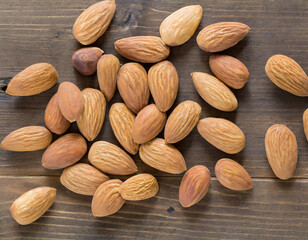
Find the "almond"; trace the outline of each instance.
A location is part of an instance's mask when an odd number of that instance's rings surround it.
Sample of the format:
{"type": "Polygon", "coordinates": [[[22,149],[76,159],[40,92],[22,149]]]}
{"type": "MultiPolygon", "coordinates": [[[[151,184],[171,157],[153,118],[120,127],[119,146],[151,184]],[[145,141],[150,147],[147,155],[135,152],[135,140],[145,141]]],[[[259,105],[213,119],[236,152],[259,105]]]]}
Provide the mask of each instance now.
{"type": "Polygon", "coordinates": [[[38,187],[23,194],[17,199],[15,200],[10,209],[11,215],[19,224],[23,225],[27,225],[32,223],[42,216],[46,211],[50,208],[54,201],[56,196],[56,189],[49,187],[38,187]]]}
{"type": "Polygon", "coordinates": [[[116,90],[117,76],[120,67],[120,63],[118,59],[118,58],[111,54],[104,54],[99,60],[97,66],[97,75],[100,89],[103,93],[105,97],[108,102],[111,100],[114,95],[116,90]]]}
{"type": "Polygon", "coordinates": [[[78,163],[64,169],[60,178],[61,184],[71,191],[79,194],[93,196],[98,187],[103,183],[109,180],[109,177],[98,170],[92,166],[88,164],[82,163],[78,163]]]}
{"type": "Polygon", "coordinates": [[[215,108],[219,110],[228,112],[233,111],[238,107],[238,102],[235,96],[231,90],[224,84],[216,78],[206,73],[199,72],[191,73],[192,78],[196,89],[200,96],[210,105],[215,108]]]}
{"type": "Polygon", "coordinates": [[[230,87],[231,87],[235,89],[239,89],[243,87],[247,82],[249,79],[249,73],[247,68],[242,62],[235,58],[231,56],[226,55],[214,54],[215,55],[211,55],[209,59],[209,63],[211,70],[217,78],[223,82],[230,87]]]}
{"type": "Polygon", "coordinates": [[[60,110],[62,114],[68,121],[73,122],[77,120],[81,114],[84,108],[84,99],[80,90],[76,85],[70,82],[64,82],[60,84],[58,91],[58,105],[60,110]]]}
{"type": "Polygon", "coordinates": [[[158,63],[154,65],[149,69],[148,76],[148,82],[150,90],[154,100],[157,107],[161,112],[165,112],[169,110],[172,106],[177,96],[179,85],[179,78],[176,69],[172,63],[166,60],[158,63]]]}
{"type": "Polygon", "coordinates": [[[135,143],[141,144],[149,141],[154,138],[160,133],[164,126],[166,122],[167,117],[165,113],[160,112],[158,108],[154,104],[150,104],[141,110],[138,114],[135,120],[133,127],[133,139],[135,143]]]}
{"type": "Polygon", "coordinates": [[[303,116],[303,121],[304,131],[306,136],[307,142],[308,140],[308,108],[307,108],[304,113],[303,116]]]}
{"type": "Polygon", "coordinates": [[[198,131],[202,137],[215,147],[224,152],[230,154],[235,154],[243,150],[245,146],[245,136],[241,129],[236,125],[230,121],[222,118],[216,118],[208,117],[200,120],[197,126],[198,131]]]}
{"type": "Polygon", "coordinates": [[[58,103],[58,99],[57,92],[50,100],[45,110],[45,124],[50,131],[52,132],[60,135],[66,132],[70,125],[70,123],[62,114],[59,108],[58,103]]]}
{"type": "Polygon", "coordinates": [[[122,207],[125,202],[125,200],[123,199],[118,191],[122,183],[122,181],[117,179],[113,179],[105,182],[99,186],[99,187],[96,191],[93,197],[91,206],[93,215],[97,217],[102,217],[114,214],[115,213],[122,207]]]}
{"type": "Polygon", "coordinates": [[[135,201],[142,200],[150,198],[154,196],[158,193],[159,187],[158,183],[156,179],[156,178],[149,174],[138,174],[128,179],[120,186],[119,191],[122,197],[126,200],[130,200],[135,201]]]}
{"type": "Polygon", "coordinates": [[[242,191],[251,189],[253,187],[253,183],[251,178],[246,170],[239,164],[233,160],[232,159],[224,158],[225,159],[221,159],[216,163],[215,168],[215,174],[219,182],[224,186],[232,190],[242,191]]]}
{"type": "Polygon", "coordinates": [[[104,122],[105,117],[106,105],[106,101],[102,92],[98,90],[91,88],[85,88],[82,92],[84,99],[84,109],[77,121],[78,128],[83,135],[88,141],[92,141],[96,138],[100,131],[104,122]]]}
{"type": "Polygon", "coordinates": [[[293,94],[297,96],[306,97],[308,96],[308,77],[304,71],[299,64],[292,59],[286,56],[277,54],[269,58],[266,64],[265,69],[267,75],[275,85],[284,90],[293,94]]]}
{"type": "Polygon", "coordinates": [[[108,27],[114,15],[116,9],[116,5],[114,0],[108,0],[104,1],[98,2],[89,7],[81,13],[75,22],[73,28],[73,34],[77,41],[84,45],[88,45],[93,43],[101,36],[102,36],[108,27]]]}
{"type": "Polygon", "coordinates": [[[197,28],[201,20],[202,16],[202,7],[199,5],[190,5],[192,6],[187,6],[180,9],[174,12],[165,19],[160,26],[160,34],[162,39],[167,45],[172,46],[178,46],[183,44],[189,40],[193,35],[197,28]]]}
{"type": "Polygon", "coordinates": [[[295,135],[286,125],[280,124],[273,124],[267,131],[265,138],[265,148],[267,157],[270,165],[275,175],[279,178],[285,180],[291,178],[296,167],[298,155],[298,147],[295,135]]]}
{"type": "Polygon", "coordinates": [[[44,149],[51,143],[52,139],[52,134],[45,127],[39,126],[28,126],[16,130],[11,133],[4,138],[1,143],[1,148],[5,150],[20,152],[27,151],[34,151],[44,149]]]}
{"type": "Polygon", "coordinates": [[[169,56],[170,50],[168,46],[163,42],[161,38],[154,36],[137,36],[133,37],[123,38],[118,40],[114,43],[115,47],[119,54],[133,61],[144,63],[153,63],[158,62],[165,59],[169,56]]]}
{"type": "Polygon", "coordinates": [[[200,165],[196,165],[187,171],[183,177],[180,185],[179,192],[179,200],[182,207],[189,207],[199,202],[207,193],[209,189],[211,177],[209,169],[207,167],[200,165]]]}
{"type": "Polygon", "coordinates": [[[176,149],[173,145],[166,143],[164,139],[158,138],[154,139],[141,145],[139,153],[141,160],[148,165],[158,170],[173,174],[179,174],[183,172],[187,169],[185,161],[180,151],[176,149]]]}
{"type": "Polygon", "coordinates": [[[222,51],[234,46],[246,36],[250,29],[247,25],[237,22],[219,22],[210,25],[202,29],[199,33],[197,37],[197,43],[199,48],[207,52],[217,52],[222,51]]]}
{"type": "Polygon", "coordinates": [[[114,134],[119,142],[126,151],[134,155],[138,152],[139,146],[139,144],[135,143],[132,136],[133,126],[135,120],[135,116],[127,107],[124,103],[116,103],[111,106],[111,107],[109,111],[109,118],[112,129],[114,133],[114,134]]]}
{"type": "Polygon", "coordinates": [[[181,103],[173,110],[168,119],[166,124],[164,133],[165,141],[168,143],[175,143],[180,141],[186,137],[193,129],[198,122],[201,113],[201,109],[200,105],[195,102],[188,100],[181,103]]]}
{"type": "Polygon", "coordinates": [[[129,109],[133,111],[134,113],[138,113],[142,109],[148,104],[150,94],[149,90],[147,77],[147,73],[143,66],[137,63],[128,63],[123,65],[120,69],[117,77],[117,81],[118,89],[122,98],[129,109]]]}
{"type": "Polygon", "coordinates": [[[95,73],[97,68],[97,64],[101,56],[102,56],[103,52],[100,48],[94,47],[88,47],[86,48],[82,48],[78,50],[73,54],[72,58],[72,62],[75,68],[83,75],[87,76],[91,75],[95,73]]]}
{"type": "Polygon", "coordinates": [[[35,95],[47,90],[56,84],[59,78],[58,74],[55,68],[51,64],[45,63],[38,63],[30,66],[26,68],[15,76],[12,79],[7,86],[6,93],[10,95],[17,96],[30,96],[35,95]]]}
{"type": "Polygon", "coordinates": [[[86,142],[83,137],[79,134],[74,133],[70,133],[61,137],[51,144],[45,151],[42,157],[42,164],[44,168],[51,169],[59,169],[67,167],[79,161],[87,151],[87,146],[86,142]]]}
{"type": "Polygon", "coordinates": [[[137,171],[137,167],[135,163],[131,157],[124,151],[120,148],[115,145],[105,141],[99,141],[94,143],[91,147],[89,151],[88,158],[91,164],[102,171],[108,174],[121,175],[127,175],[135,173],[137,171]]]}

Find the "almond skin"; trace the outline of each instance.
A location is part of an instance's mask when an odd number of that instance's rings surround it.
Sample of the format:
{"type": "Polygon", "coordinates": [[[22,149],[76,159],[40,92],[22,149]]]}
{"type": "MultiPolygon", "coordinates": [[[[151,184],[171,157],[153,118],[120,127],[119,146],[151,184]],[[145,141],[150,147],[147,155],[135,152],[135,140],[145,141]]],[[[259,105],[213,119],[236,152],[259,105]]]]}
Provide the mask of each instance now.
{"type": "Polygon", "coordinates": [[[190,5],[192,6],[187,6],[180,9],[174,12],[170,15],[161,23],[160,28],[160,34],[162,39],[167,45],[172,46],[178,46],[183,44],[189,40],[193,35],[197,28],[201,20],[202,16],[202,7],[199,5],[190,5]]]}
{"type": "Polygon", "coordinates": [[[149,174],[138,174],[128,179],[120,186],[119,191],[123,199],[128,200],[135,201],[144,200],[150,198],[154,196],[158,193],[159,187],[158,183],[156,179],[156,178],[149,174]]]}
{"type": "Polygon", "coordinates": [[[56,189],[49,187],[39,187],[26,192],[17,199],[15,200],[10,209],[11,214],[14,219],[21,225],[27,225],[32,223],[42,216],[46,211],[50,208],[54,201],[56,196],[56,189]]]}
{"type": "Polygon", "coordinates": [[[108,0],[104,1],[98,2],[89,7],[81,13],[75,22],[73,28],[73,35],[77,41],[84,45],[88,45],[93,43],[101,36],[102,36],[108,27],[114,15],[116,9],[116,5],[114,0],[108,0]]]}
{"type": "Polygon", "coordinates": [[[102,92],[98,90],[91,88],[85,88],[82,92],[84,99],[84,109],[77,121],[78,128],[83,135],[88,141],[92,141],[96,138],[100,131],[103,125],[105,117],[106,105],[106,101],[102,92]]]}
{"type": "Polygon", "coordinates": [[[79,194],[93,196],[98,187],[103,183],[109,180],[109,177],[98,170],[92,166],[88,164],[82,163],[78,163],[64,169],[60,178],[61,184],[71,191],[79,194]]]}
{"type": "Polygon", "coordinates": [[[306,109],[303,115],[303,121],[304,131],[306,136],[307,142],[308,140],[308,109],[306,109]]]}
{"type": "Polygon", "coordinates": [[[6,93],[13,96],[30,96],[38,94],[45,91],[49,89],[56,84],[59,78],[58,74],[55,68],[51,64],[47,63],[38,63],[30,66],[26,68],[15,76],[12,79],[7,86],[6,93]]]}
{"type": "Polygon", "coordinates": [[[247,68],[242,62],[235,58],[231,56],[226,55],[214,54],[215,55],[211,55],[209,59],[209,63],[211,70],[217,78],[223,82],[230,87],[231,87],[235,89],[240,89],[246,84],[249,79],[249,73],[247,68]]]}
{"type": "Polygon", "coordinates": [[[73,122],[77,120],[81,114],[84,108],[84,98],[79,88],[74,84],[70,82],[64,82],[62,83],[61,83],[58,89],[58,105],[60,110],[62,114],[68,121],[73,122]]]}
{"type": "Polygon", "coordinates": [[[72,58],[72,62],[75,68],[83,75],[87,76],[91,75],[95,73],[97,68],[97,64],[101,56],[102,56],[103,52],[100,48],[94,47],[88,47],[86,48],[82,48],[78,50],[73,54],[72,58]]]}
{"type": "Polygon", "coordinates": [[[139,146],[140,145],[134,142],[132,134],[133,130],[133,125],[135,120],[135,116],[127,107],[124,103],[116,103],[111,106],[111,107],[109,111],[109,118],[112,129],[114,133],[114,134],[119,142],[126,151],[134,155],[138,152],[139,146]]]}
{"type": "Polygon", "coordinates": [[[119,54],[133,61],[144,63],[155,63],[165,59],[169,56],[170,50],[168,46],[163,42],[161,38],[154,36],[137,36],[133,37],[124,38],[117,40],[114,44],[115,48],[119,54]]]}
{"type": "Polygon", "coordinates": [[[196,89],[200,96],[210,105],[215,108],[219,110],[228,112],[233,111],[238,107],[238,102],[235,96],[231,90],[224,84],[216,78],[206,73],[199,72],[191,73],[192,78],[196,89]]]}
{"type": "Polygon", "coordinates": [[[265,67],[265,71],[267,75],[274,84],[280,88],[297,96],[306,97],[308,96],[308,77],[304,71],[299,64],[292,59],[286,56],[277,54],[269,58],[267,62],[265,67]]]}
{"type": "Polygon", "coordinates": [[[143,66],[137,63],[128,63],[123,65],[120,69],[117,77],[117,81],[118,89],[122,98],[129,109],[135,113],[137,113],[142,109],[148,104],[150,94],[149,90],[147,77],[147,73],[143,66]]]}
{"type": "Polygon", "coordinates": [[[96,217],[103,217],[114,214],[115,213],[120,210],[120,208],[124,205],[125,201],[121,196],[119,192],[119,187],[121,186],[122,182],[122,181],[118,179],[114,179],[105,182],[99,186],[99,187],[96,191],[93,197],[91,206],[93,215],[96,217]]]}
{"type": "Polygon", "coordinates": [[[295,135],[286,125],[280,124],[273,124],[267,131],[265,138],[265,148],[268,161],[275,175],[279,178],[285,180],[291,178],[296,167],[298,155],[298,147],[295,135]]]}
{"type": "Polygon", "coordinates": [[[176,149],[173,145],[166,143],[164,139],[156,138],[148,142],[141,145],[139,153],[141,160],[148,165],[158,170],[173,174],[179,174],[183,172],[187,169],[185,161],[180,151],[176,149]]]}
{"type": "Polygon", "coordinates": [[[226,153],[231,154],[235,154],[243,150],[245,146],[245,136],[241,129],[236,125],[230,121],[222,118],[216,118],[208,117],[200,120],[197,126],[198,131],[201,136],[211,144],[220,150],[226,153]]]}
{"type": "Polygon", "coordinates": [[[49,131],[49,130],[44,127],[40,126],[28,126],[16,130],[11,133],[4,138],[1,143],[1,148],[5,150],[20,152],[29,151],[34,151],[44,149],[51,143],[52,139],[52,135],[49,131]]]}
{"type": "Polygon", "coordinates": [[[127,175],[135,173],[137,171],[137,167],[135,163],[131,157],[124,151],[120,148],[115,145],[105,141],[99,141],[94,143],[91,147],[89,151],[88,158],[91,164],[103,172],[108,174],[121,175],[127,175]]]}
{"type": "Polygon", "coordinates": [[[166,124],[164,133],[165,141],[168,143],[175,143],[180,141],[186,137],[193,129],[198,122],[200,117],[201,112],[201,108],[200,105],[195,102],[188,100],[181,103],[173,110],[168,119],[166,124]]]}
{"type": "Polygon", "coordinates": [[[42,164],[44,168],[51,169],[59,169],[67,167],[79,161],[87,151],[87,146],[86,142],[83,137],[79,134],[74,133],[70,133],[61,137],[52,143],[45,151],[42,157],[42,164]]]}
{"type": "Polygon", "coordinates": [[[166,60],[153,65],[149,70],[148,75],[148,82],[150,90],[154,100],[157,107],[161,112],[165,112],[169,110],[172,106],[177,96],[179,85],[179,79],[177,71],[173,64],[166,60]]]}
{"type": "Polygon", "coordinates": [[[191,206],[199,202],[207,193],[209,189],[210,185],[211,175],[209,170],[207,167],[200,165],[196,165],[187,171],[183,177],[180,185],[179,192],[179,200],[181,205],[186,208],[191,206]]]}
{"type": "Polygon", "coordinates": [[[252,188],[253,188],[253,183],[251,178],[247,171],[239,164],[233,160],[232,159],[224,158],[225,159],[221,159],[216,163],[215,168],[215,174],[219,182],[224,186],[232,190],[241,191],[248,190],[252,188]]]}
{"type": "Polygon", "coordinates": [[[60,135],[66,132],[70,125],[70,123],[62,114],[59,108],[58,103],[58,99],[57,92],[50,100],[45,110],[45,124],[50,131],[59,135],[60,135]]]}
{"type": "Polygon", "coordinates": [[[237,22],[219,22],[207,26],[200,31],[197,37],[197,43],[200,49],[207,52],[217,52],[222,51],[234,46],[246,36],[250,29],[247,25],[237,22]]]}
{"type": "Polygon", "coordinates": [[[154,138],[160,133],[164,126],[166,122],[167,117],[166,113],[163,113],[159,111],[155,104],[150,104],[141,110],[138,114],[134,122],[133,129],[133,141],[139,144],[142,144],[149,141],[154,138]]]}
{"type": "Polygon", "coordinates": [[[111,54],[104,54],[99,60],[97,66],[97,75],[100,89],[103,93],[105,97],[108,102],[112,99],[114,95],[116,90],[117,76],[120,66],[120,62],[119,62],[118,58],[111,54]]]}

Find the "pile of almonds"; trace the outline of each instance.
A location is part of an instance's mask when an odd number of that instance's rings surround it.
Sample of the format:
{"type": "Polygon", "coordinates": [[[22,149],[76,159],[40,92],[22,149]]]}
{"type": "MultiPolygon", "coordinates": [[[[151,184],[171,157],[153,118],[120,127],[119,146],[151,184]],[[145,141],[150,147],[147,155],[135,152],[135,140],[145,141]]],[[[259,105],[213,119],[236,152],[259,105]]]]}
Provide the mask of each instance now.
{"type": "MultiPolygon", "coordinates": [[[[170,52],[169,46],[178,46],[188,41],[194,34],[202,18],[202,6],[196,5],[181,8],[167,17],[160,25],[160,36],[135,36],[117,40],[114,45],[119,54],[133,61],[120,66],[118,58],[111,54],[106,54],[97,47],[81,48],[72,55],[73,66],[83,75],[97,74],[100,90],[88,88],[81,91],[76,85],[70,82],[61,82],[57,92],[50,100],[45,111],[45,123],[47,128],[40,126],[31,126],[20,128],[6,136],[0,145],[3,149],[11,151],[33,151],[47,148],[42,157],[42,166],[48,169],[64,169],[60,179],[63,186],[75,193],[92,196],[92,212],[94,216],[101,217],[116,213],[126,201],[138,201],[154,197],[159,191],[158,181],[152,175],[144,173],[135,175],[123,182],[118,179],[111,179],[105,174],[118,175],[131,175],[138,171],[137,166],[129,154],[135,155],[138,151],[142,161],[153,168],[172,174],[180,174],[187,170],[186,164],[181,152],[172,145],[184,139],[196,126],[199,133],[206,141],[225,153],[236,154],[245,148],[245,135],[239,127],[227,119],[208,117],[200,120],[201,108],[199,104],[190,100],[183,101],[175,107],[168,117],[166,113],[172,106],[177,96],[179,85],[179,77],[175,66],[166,59],[170,52]],[[87,153],[87,141],[92,142],[98,135],[104,122],[107,102],[115,95],[116,87],[125,103],[115,103],[110,107],[109,118],[114,134],[124,150],[113,144],[105,141],[95,141],[88,151],[89,164],[77,162],[87,153]],[[81,134],[66,132],[71,123],[76,121],[81,134]],[[143,66],[139,63],[155,63],[147,72],[143,66]],[[62,136],[52,143],[52,133],[62,136]],[[156,137],[164,129],[164,139],[156,137]],[[148,104],[151,93],[155,104],[148,104]]],[[[241,89],[247,83],[249,76],[248,70],[242,62],[231,56],[214,54],[209,57],[210,68],[215,76],[201,72],[191,72],[192,80],[198,94],[211,106],[221,111],[234,111],[238,106],[238,101],[230,88],[241,89]]],[[[268,129],[265,138],[265,149],[270,166],[277,177],[281,179],[290,179],[296,167],[298,150],[296,138],[292,131],[283,124],[275,124],[268,129]]],[[[106,0],[92,5],[81,13],[73,26],[73,34],[77,41],[84,45],[92,44],[106,31],[115,13],[116,7],[114,0],[106,0]]],[[[291,58],[281,55],[274,55],[266,62],[265,71],[272,82],[282,89],[298,96],[308,96],[308,77],[300,66],[291,58]]],[[[38,63],[28,67],[16,75],[8,85],[6,93],[15,96],[28,96],[38,94],[47,90],[57,83],[59,77],[54,67],[47,63],[38,63]]],[[[208,52],[219,52],[234,46],[246,36],[250,29],[246,24],[235,22],[219,22],[208,26],[201,30],[197,37],[197,44],[201,50],[208,52]]],[[[46,212],[55,200],[56,189],[49,187],[39,187],[22,194],[11,206],[11,214],[16,221],[23,225],[32,223],[46,212]]],[[[189,169],[183,177],[179,189],[179,202],[184,207],[189,207],[199,202],[207,193],[210,186],[211,174],[208,168],[200,164],[189,169]]],[[[225,158],[219,160],[215,167],[215,174],[219,182],[228,189],[239,191],[252,189],[253,185],[252,179],[244,168],[234,160],[225,158]]],[[[303,115],[304,128],[308,141],[308,108],[303,115]]]]}

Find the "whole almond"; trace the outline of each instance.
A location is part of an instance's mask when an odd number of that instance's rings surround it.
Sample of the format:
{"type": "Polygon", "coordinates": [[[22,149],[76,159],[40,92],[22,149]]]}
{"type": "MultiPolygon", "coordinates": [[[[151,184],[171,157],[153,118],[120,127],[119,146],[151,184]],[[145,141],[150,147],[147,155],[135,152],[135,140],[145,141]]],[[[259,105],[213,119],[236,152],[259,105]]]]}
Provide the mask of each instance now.
{"type": "Polygon", "coordinates": [[[176,149],[173,145],[166,143],[164,139],[158,138],[154,139],[141,145],[139,153],[141,160],[148,165],[158,170],[173,174],[179,174],[183,172],[187,169],[185,161],[180,151],[176,149]]]}
{"type": "Polygon", "coordinates": [[[275,175],[279,178],[285,180],[291,178],[296,167],[298,155],[298,147],[295,135],[286,125],[280,124],[273,124],[267,131],[265,138],[265,148],[268,161],[275,175]]]}
{"type": "Polygon", "coordinates": [[[38,187],[33,189],[22,194],[19,198],[15,200],[10,209],[11,215],[19,224],[23,225],[27,225],[32,223],[42,216],[46,211],[50,208],[54,201],[56,196],[56,189],[49,187],[38,187]]]}
{"type": "Polygon", "coordinates": [[[216,118],[208,117],[200,120],[197,126],[198,131],[202,137],[215,147],[224,152],[230,154],[235,154],[243,150],[245,146],[245,136],[241,129],[236,125],[230,121],[222,118],[216,118]]]}
{"type": "Polygon", "coordinates": [[[58,89],[58,105],[60,110],[62,114],[68,121],[73,122],[77,120],[81,114],[84,108],[84,98],[79,88],[74,84],[70,82],[64,82],[62,83],[61,83],[58,89]]]}
{"type": "Polygon", "coordinates": [[[133,61],[144,63],[153,63],[158,62],[165,59],[169,56],[170,50],[168,46],[163,42],[161,38],[154,36],[137,36],[133,37],[123,38],[118,40],[114,43],[115,47],[119,54],[133,61]]]}
{"type": "Polygon", "coordinates": [[[91,206],[93,215],[96,217],[102,217],[114,214],[115,213],[122,207],[125,202],[125,201],[121,196],[119,192],[119,187],[121,186],[122,182],[122,181],[118,179],[114,179],[105,182],[99,186],[95,193],[93,197],[91,206]]]}
{"type": "Polygon", "coordinates": [[[117,76],[120,67],[120,63],[118,59],[118,58],[111,54],[104,54],[99,60],[97,66],[97,74],[99,86],[105,97],[108,102],[111,100],[114,95],[116,90],[117,76]]]}
{"type": "Polygon", "coordinates": [[[149,70],[148,75],[148,82],[150,90],[154,100],[157,107],[161,112],[165,112],[169,110],[173,104],[177,96],[179,85],[179,78],[176,69],[172,63],[166,60],[153,65],[149,70]]]}
{"type": "Polygon", "coordinates": [[[106,105],[106,101],[102,92],[98,90],[91,88],[85,88],[82,92],[84,99],[84,109],[83,111],[77,120],[77,124],[80,131],[83,135],[88,141],[92,141],[96,138],[100,131],[104,122],[105,117],[106,105]]]}
{"type": "Polygon", "coordinates": [[[30,66],[26,68],[20,72],[15,76],[12,79],[7,86],[6,93],[10,95],[17,96],[30,96],[38,94],[47,90],[56,84],[59,78],[58,74],[55,68],[51,64],[45,63],[38,63],[30,66]]]}
{"type": "Polygon", "coordinates": [[[52,139],[52,135],[49,131],[49,130],[44,127],[40,126],[28,126],[16,130],[11,133],[4,138],[1,143],[1,148],[5,150],[20,152],[27,151],[34,151],[44,149],[51,143],[52,139]]]}
{"type": "Polygon", "coordinates": [[[101,36],[102,36],[108,27],[114,15],[116,9],[116,5],[114,0],[108,0],[104,1],[98,2],[89,7],[81,13],[75,22],[73,28],[73,34],[77,41],[84,45],[88,45],[93,43],[101,36]]]}
{"type": "Polygon", "coordinates": [[[142,144],[151,140],[154,138],[160,133],[164,126],[166,122],[167,117],[166,113],[163,113],[159,111],[155,104],[150,104],[144,108],[138,113],[133,126],[133,141],[139,144],[142,144]]]}
{"type": "Polygon", "coordinates": [[[219,182],[224,186],[232,190],[242,191],[251,189],[253,187],[253,183],[251,178],[247,171],[239,164],[233,160],[232,159],[224,158],[225,159],[221,159],[216,163],[215,168],[215,174],[219,182]]]}
{"type": "Polygon", "coordinates": [[[303,116],[303,121],[304,131],[306,136],[307,142],[308,140],[308,108],[307,108],[304,113],[303,116]]]}
{"type": "Polygon", "coordinates": [[[137,63],[125,63],[120,69],[117,77],[117,81],[118,89],[122,98],[129,109],[135,113],[137,113],[142,109],[148,104],[150,94],[149,90],[147,77],[147,73],[143,66],[137,63]]]}
{"type": "Polygon", "coordinates": [[[234,46],[246,36],[250,29],[247,25],[237,22],[219,22],[207,26],[200,31],[197,37],[197,43],[199,48],[207,52],[219,52],[234,46]]]}
{"type": "Polygon", "coordinates": [[[119,142],[126,151],[134,155],[138,152],[139,146],[139,144],[135,143],[132,136],[133,126],[135,120],[135,116],[127,107],[124,103],[116,103],[111,106],[111,107],[109,111],[109,118],[112,129],[114,133],[114,134],[119,142]]]}
{"type": "Polygon", "coordinates": [[[97,64],[99,60],[103,53],[103,52],[100,48],[96,47],[85,47],[87,48],[82,48],[74,52],[74,53],[72,57],[72,62],[75,68],[83,75],[87,76],[91,75],[95,73],[97,68],[97,64]]]}
{"type": "Polygon", "coordinates": [[[192,78],[196,89],[200,96],[210,105],[215,108],[219,110],[228,112],[233,111],[238,107],[238,102],[235,96],[231,90],[224,84],[216,78],[206,73],[199,72],[191,73],[192,78]]]}
{"type": "Polygon", "coordinates": [[[200,105],[195,102],[188,100],[181,103],[173,110],[168,119],[165,127],[164,136],[166,142],[169,143],[175,143],[180,141],[186,137],[193,129],[198,122],[200,117],[201,112],[201,108],[200,105]]]}
{"type": "Polygon", "coordinates": [[[58,97],[56,92],[50,100],[45,110],[45,124],[50,131],[52,132],[60,135],[66,132],[70,125],[70,123],[62,114],[59,108],[58,103],[58,97]]]}
{"type": "Polygon", "coordinates": [[[44,168],[51,169],[59,169],[67,167],[79,161],[87,151],[87,146],[86,142],[83,137],[79,134],[74,133],[70,133],[61,137],[52,143],[45,151],[42,157],[42,164],[44,168]]]}
{"type": "Polygon", "coordinates": [[[156,178],[149,174],[138,174],[128,179],[120,186],[119,191],[122,197],[126,200],[136,201],[150,198],[154,196],[158,193],[159,187],[158,183],[156,179],[156,178]]]}
{"type": "Polygon", "coordinates": [[[170,15],[161,23],[160,28],[160,34],[162,39],[167,45],[172,46],[178,46],[183,44],[189,40],[193,35],[197,28],[201,20],[202,16],[202,7],[199,5],[190,5],[192,6],[187,6],[180,9],[174,12],[170,15]]]}
{"type": "Polygon", "coordinates": [[[210,185],[211,175],[209,170],[207,167],[200,165],[196,165],[187,171],[183,177],[180,185],[179,192],[179,200],[182,207],[189,207],[199,202],[207,193],[209,189],[210,185]]]}
{"type": "Polygon", "coordinates": [[[93,196],[98,187],[103,183],[109,180],[109,177],[98,170],[92,166],[88,164],[82,163],[78,163],[64,169],[60,178],[61,184],[71,191],[79,194],[93,196]]]}
{"type": "Polygon", "coordinates": [[[308,76],[304,71],[299,64],[292,59],[286,56],[277,54],[269,58],[266,64],[265,69],[267,75],[275,85],[284,90],[293,94],[297,96],[306,97],[308,96],[308,76]]]}
{"type": "Polygon", "coordinates": [[[242,62],[235,58],[231,56],[226,55],[214,54],[215,55],[211,55],[209,59],[209,63],[211,70],[217,78],[223,82],[227,85],[235,89],[239,89],[241,88],[246,84],[249,79],[249,73],[247,68],[242,62]]]}
{"type": "Polygon", "coordinates": [[[96,141],[91,147],[89,151],[88,158],[91,164],[103,172],[108,174],[121,175],[127,175],[135,173],[137,171],[137,167],[135,163],[131,157],[124,151],[120,148],[115,145],[105,141],[96,141]]]}

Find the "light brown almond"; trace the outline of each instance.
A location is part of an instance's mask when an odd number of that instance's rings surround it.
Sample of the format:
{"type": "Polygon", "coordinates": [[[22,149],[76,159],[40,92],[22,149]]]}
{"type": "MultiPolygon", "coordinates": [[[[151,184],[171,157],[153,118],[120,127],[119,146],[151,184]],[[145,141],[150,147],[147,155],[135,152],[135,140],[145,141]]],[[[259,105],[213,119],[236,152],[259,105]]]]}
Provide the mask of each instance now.
{"type": "Polygon", "coordinates": [[[84,99],[84,109],[77,121],[78,128],[83,135],[88,141],[92,141],[96,138],[100,131],[103,125],[105,117],[106,105],[106,101],[102,92],[98,90],[91,88],[85,88],[82,92],[84,99]]]}
{"type": "Polygon", "coordinates": [[[304,113],[303,116],[303,123],[304,131],[306,136],[307,142],[308,140],[308,108],[307,108],[304,113]]]}
{"type": "Polygon", "coordinates": [[[45,91],[49,89],[56,84],[59,78],[58,74],[55,68],[51,64],[47,63],[38,63],[30,66],[26,68],[20,72],[15,76],[12,79],[7,86],[6,93],[10,95],[17,96],[30,96],[38,94],[45,91]]]}
{"type": "Polygon", "coordinates": [[[153,65],[149,70],[148,75],[148,82],[150,90],[154,100],[157,107],[161,112],[165,112],[169,110],[172,106],[177,96],[179,85],[179,78],[176,69],[172,63],[166,60],[153,65]]]}
{"type": "Polygon", "coordinates": [[[135,173],[137,171],[137,167],[135,163],[131,157],[124,151],[120,148],[115,145],[105,141],[99,141],[94,143],[91,147],[89,151],[88,158],[91,164],[103,172],[108,174],[121,175],[127,175],[135,173]]]}
{"type": "Polygon", "coordinates": [[[168,143],[175,143],[180,141],[186,137],[193,129],[198,122],[200,117],[201,112],[201,108],[200,105],[195,102],[188,100],[181,103],[173,110],[168,119],[166,124],[164,133],[165,141],[168,143]]]}

